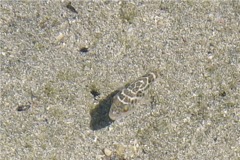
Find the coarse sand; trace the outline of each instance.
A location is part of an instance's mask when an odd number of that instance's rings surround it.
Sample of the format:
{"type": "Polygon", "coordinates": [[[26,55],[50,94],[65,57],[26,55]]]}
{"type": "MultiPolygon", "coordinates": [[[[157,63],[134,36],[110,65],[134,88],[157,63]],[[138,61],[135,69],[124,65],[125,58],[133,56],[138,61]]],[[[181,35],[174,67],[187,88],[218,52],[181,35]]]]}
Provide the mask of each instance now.
{"type": "Polygon", "coordinates": [[[31,159],[57,160],[61,159],[94,160],[224,160],[240,160],[240,22],[240,1],[236,0],[202,1],[189,0],[179,1],[110,1],[106,0],[86,1],[58,1],[52,0],[33,1],[29,0],[15,1],[1,0],[0,5],[0,51],[1,73],[0,134],[0,159],[6,160],[31,159]],[[111,121],[108,116],[112,97],[121,87],[152,70],[159,70],[161,75],[154,84],[150,87],[143,104],[136,106],[136,110],[130,115],[116,121],[111,121]]]}

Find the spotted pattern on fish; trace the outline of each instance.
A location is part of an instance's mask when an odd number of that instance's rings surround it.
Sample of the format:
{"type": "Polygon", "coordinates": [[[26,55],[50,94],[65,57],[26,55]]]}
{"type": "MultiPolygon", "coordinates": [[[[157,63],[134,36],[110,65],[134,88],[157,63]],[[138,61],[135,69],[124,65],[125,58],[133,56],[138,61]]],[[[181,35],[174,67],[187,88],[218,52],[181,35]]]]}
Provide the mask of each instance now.
{"type": "Polygon", "coordinates": [[[119,92],[114,96],[112,100],[112,104],[110,109],[109,114],[110,119],[115,120],[116,120],[128,115],[134,111],[134,104],[136,104],[145,94],[146,89],[149,88],[150,84],[155,81],[155,80],[158,76],[158,72],[157,71],[153,71],[146,74],[119,90],[119,92]]]}

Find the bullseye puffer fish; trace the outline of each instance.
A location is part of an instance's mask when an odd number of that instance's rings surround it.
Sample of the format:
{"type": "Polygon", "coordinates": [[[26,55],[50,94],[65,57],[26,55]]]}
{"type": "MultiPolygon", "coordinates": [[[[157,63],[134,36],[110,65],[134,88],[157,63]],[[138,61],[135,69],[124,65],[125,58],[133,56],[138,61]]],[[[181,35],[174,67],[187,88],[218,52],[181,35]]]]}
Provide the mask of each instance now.
{"type": "Polygon", "coordinates": [[[152,71],[148,73],[137,79],[124,87],[118,91],[118,93],[113,97],[112,102],[110,109],[109,114],[110,119],[114,121],[121,118],[126,116],[130,114],[134,111],[134,105],[145,95],[145,91],[149,88],[150,84],[156,80],[158,76],[158,72],[156,71],[152,71]]]}

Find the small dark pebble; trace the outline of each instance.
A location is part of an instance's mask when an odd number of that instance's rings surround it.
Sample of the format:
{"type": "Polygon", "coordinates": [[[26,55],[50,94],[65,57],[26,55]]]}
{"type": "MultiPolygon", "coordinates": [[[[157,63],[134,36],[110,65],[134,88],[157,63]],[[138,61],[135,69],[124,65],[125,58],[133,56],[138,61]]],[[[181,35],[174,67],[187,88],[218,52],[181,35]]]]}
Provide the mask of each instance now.
{"type": "Polygon", "coordinates": [[[88,48],[86,47],[82,47],[80,50],[80,52],[84,52],[84,53],[88,52],[88,48]]]}
{"type": "Polygon", "coordinates": [[[66,7],[71,11],[75,13],[78,13],[75,8],[71,5],[71,2],[69,2],[66,7]]]}
{"type": "Polygon", "coordinates": [[[227,96],[226,95],[226,93],[227,92],[223,91],[222,92],[221,91],[219,95],[223,97],[227,96]]]}
{"type": "Polygon", "coordinates": [[[26,111],[32,106],[28,105],[21,105],[17,107],[17,111],[26,111]]]}
{"type": "Polygon", "coordinates": [[[216,142],[217,141],[217,137],[216,136],[213,140],[216,142]]]}
{"type": "Polygon", "coordinates": [[[95,90],[91,90],[90,92],[94,97],[94,98],[100,95],[100,93],[99,92],[95,90]]]}
{"type": "Polygon", "coordinates": [[[47,118],[44,119],[45,123],[47,123],[48,125],[49,122],[47,118]]]}

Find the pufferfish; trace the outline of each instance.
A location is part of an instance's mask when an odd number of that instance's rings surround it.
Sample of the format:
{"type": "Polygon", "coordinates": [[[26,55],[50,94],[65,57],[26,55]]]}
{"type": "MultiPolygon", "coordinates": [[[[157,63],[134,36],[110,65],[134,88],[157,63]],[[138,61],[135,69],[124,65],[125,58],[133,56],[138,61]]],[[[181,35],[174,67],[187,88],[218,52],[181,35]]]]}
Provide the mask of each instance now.
{"type": "Polygon", "coordinates": [[[145,94],[146,89],[149,88],[150,84],[156,80],[158,76],[158,72],[156,71],[152,71],[146,74],[127,85],[118,91],[116,95],[112,98],[112,103],[110,108],[109,115],[110,119],[114,121],[121,118],[126,116],[130,114],[134,111],[134,106],[138,101],[142,99],[145,94]]]}

